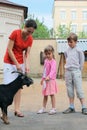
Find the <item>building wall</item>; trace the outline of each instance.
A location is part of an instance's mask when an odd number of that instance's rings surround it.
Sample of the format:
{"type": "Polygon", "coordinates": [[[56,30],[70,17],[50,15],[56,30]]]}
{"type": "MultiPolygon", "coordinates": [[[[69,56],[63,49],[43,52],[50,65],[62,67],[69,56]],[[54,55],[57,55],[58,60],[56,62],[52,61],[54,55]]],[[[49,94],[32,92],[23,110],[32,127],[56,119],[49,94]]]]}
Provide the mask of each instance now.
{"type": "Polygon", "coordinates": [[[83,78],[86,78],[87,80],[87,60],[84,64],[83,73],[82,71],[83,78]]]}
{"type": "Polygon", "coordinates": [[[8,7],[4,7],[0,6],[0,69],[4,68],[3,67],[3,58],[7,45],[8,41],[8,37],[12,30],[20,28],[20,27],[24,20],[24,11],[22,10],[20,10],[16,8],[17,9],[9,7],[8,9],[8,7]]]}
{"type": "Polygon", "coordinates": [[[57,44],[55,39],[51,39],[43,40],[45,39],[39,40],[41,39],[35,39],[33,42],[33,43],[30,54],[30,74],[34,76],[41,76],[42,75],[43,65],[40,64],[40,52],[43,51],[46,46],[50,44],[51,45],[54,47],[55,51],[55,57],[57,64],[57,70],[58,68],[59,56],[57,50],[57,44]]]}
{"type": "MultiPolygon", "coordinates": [[[[57,74],[58,78],[64,78],[64,70],[65,60],[63,52],[62,54],[58,54],[58,45],[57,47],[58,41],[57,43],[56,39],[45,39],[47,40],[43,39],[34,39],[30,54],[30,75],[34,77],[41,77],[43,70],[43,65],[40,64],[40,54],[41,50],[43,53],[44,48],[48,45],[49,45],[49,44],[53,46],[55,50],[55,57],[57,64],[57,74]]],[[[85,61],[83,70],[82,75],[83,78],[87,78],[87,61],[85,61]]]]}
{"type": "Polygon", "coordinates": [[[71,23],[73,25],[77,25],[77,32],[82,31],[82,29],[83,27],[81,26],[86,25],[87,27],[87,16],[85,20],[83,20],[83,13],[81,12],[86,11],[86,15],[87,13],[87,1],[81,0],[83,1],[79,0],[81,1],[77,0],[78,1],[73,0],[69,0],[71,1],[67,0],[69,1],[65,0],[67,1],[59,0],[58,1],[54,1],[53,13],[54,27],[53,27],[55,32],[56,32],[59,25],[59,24],[64,25],[64,24],[69,25],[71,23]],[[72,20],[71,16],[71,12],[73,11],[76,11],[76,19],[72,20]],[[61,13],[61,11],[65,11],[65,19],[61,19],[60,11],[61,13]]]}

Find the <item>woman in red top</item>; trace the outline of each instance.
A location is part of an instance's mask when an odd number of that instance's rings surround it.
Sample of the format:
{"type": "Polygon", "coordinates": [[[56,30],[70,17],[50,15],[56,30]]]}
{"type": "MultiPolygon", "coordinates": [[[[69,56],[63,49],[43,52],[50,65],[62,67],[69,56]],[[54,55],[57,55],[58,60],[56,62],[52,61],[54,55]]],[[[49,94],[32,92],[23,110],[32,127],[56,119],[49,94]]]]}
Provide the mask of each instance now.
{"type": "MultiPolygon", "coordinates": [[[[32,45],[33,39],[32,34],[37,27],[37,25],[35,21],[30,19],[26,21],[23,29],[14,30],[9,37],[9,40],[6,52],[4,58],[4,84],[7,84],[13,81],[18,75],[19,74],[12,74],[11,72],[15,70],[21,71],[25,73],[25,72],[28,73],[29,71],[29,58],[30,50],[32,45]]],[[[14,98],[14,106],[15,106],[14,110],[14,114],[19,117],[23,117],[24,115],[20,112],[20,108],[21,92],[21,88],[16,94],[14,98]]]]}

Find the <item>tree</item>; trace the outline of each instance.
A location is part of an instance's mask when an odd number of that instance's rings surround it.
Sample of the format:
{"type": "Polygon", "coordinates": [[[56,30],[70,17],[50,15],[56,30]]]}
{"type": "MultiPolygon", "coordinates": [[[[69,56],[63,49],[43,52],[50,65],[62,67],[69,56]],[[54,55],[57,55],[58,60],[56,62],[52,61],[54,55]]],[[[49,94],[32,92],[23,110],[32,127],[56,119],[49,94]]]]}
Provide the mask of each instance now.
{"type": "Polygon", "coordinates": [[[79,32],[78,35],[79,38],[87,38],[87,33],[83,31],[81,32],[79,32]]]}
{"type": "Polygon", "coordinates": [[[33,34],[33,37],[36,38],[46,38],[44,39],[49,38],[50,38],[50,35],[49,30],[44,24],[44,22],[40,22],[36,17],[36,20],[35,20],[37,24],[37,28],[33,34]]]}
{"type": "MultiPolygon", "coordinates": [[[[66,39],[70,33],[71,31],[72,33],[71,29],[72,31],[71,24],[70,22],[69,26],[59,25],[57,29],[57,33],[55,33],[55,37],[58,38],[66,39]]],[[[82,38],[87,38],[87,32],[82,31],[82,32],[75,33],[79,36],[77,37],[81,39],[82,38]]]]}
{"type": "Polygon", "coordinates": [[[69,26],[66,27],[65,25],[59,25],[57,29],[57,33],[55,33],[55,37],[64,39],[67,38],[67,37],[71,31],[71,24],[70,22],[69,26]]]}
{"type": "MultiPolygon", "coordinates": [[[[35,19],[34,17],[34,13],[33,15],[29,15],[27,19],[33,19],[36,21],[37,25],[37,29],[34,31],[33,36],[35,38],[42,38],[46,39],[51,37],[52,33],[51,35],[51,30],[48,29],[46,25],[44,25],[44,20],[43,18],[41,23],[38,18],[35,19]]],[[[21,26],[22,29],[24,26],[24,22],[21,26]]]]}

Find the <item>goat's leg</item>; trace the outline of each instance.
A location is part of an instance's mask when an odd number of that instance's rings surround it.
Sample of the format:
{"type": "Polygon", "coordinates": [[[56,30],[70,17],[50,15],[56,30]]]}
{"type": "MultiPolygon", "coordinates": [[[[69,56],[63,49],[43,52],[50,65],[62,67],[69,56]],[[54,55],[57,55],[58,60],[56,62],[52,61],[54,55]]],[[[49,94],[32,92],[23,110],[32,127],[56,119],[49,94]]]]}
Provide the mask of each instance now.
{"type": "Polygon", "coordinates": [[[6,106],[4,110],[2,107],[2,114],[1,118],[4,122],[5,124],[9,124],[10,123],[7,116],[7,108],[6,106]]]}

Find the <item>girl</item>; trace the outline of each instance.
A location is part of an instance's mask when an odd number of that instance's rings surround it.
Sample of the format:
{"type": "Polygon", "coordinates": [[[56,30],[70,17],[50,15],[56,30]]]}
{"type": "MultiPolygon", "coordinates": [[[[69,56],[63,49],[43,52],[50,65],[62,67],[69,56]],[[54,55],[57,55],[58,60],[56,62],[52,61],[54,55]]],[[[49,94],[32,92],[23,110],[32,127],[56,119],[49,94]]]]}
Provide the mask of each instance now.
{"type": "Polygon", "coordinates": [[[41,85],[43,85],[42,89],[42,93],[44,97],[43,98],[43,108],[38,111],[38,114],[44,113],[46,112],[45,108],[46,110],[47,99],[48,101],[48,96],[52,97],[51,98],[52,109],[49,111],[49,114],[54,114],[56,113],[55,102],[55,93],[57,93],[57,89],[56,78],[56,62],[54,58],[54,48],[50,45],[48,46],[44,49],[45,59],[46,57],[44,64],[44,69],[42,78],[41,83],[41,85]]]}

